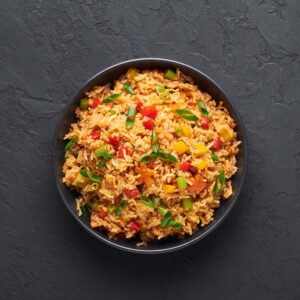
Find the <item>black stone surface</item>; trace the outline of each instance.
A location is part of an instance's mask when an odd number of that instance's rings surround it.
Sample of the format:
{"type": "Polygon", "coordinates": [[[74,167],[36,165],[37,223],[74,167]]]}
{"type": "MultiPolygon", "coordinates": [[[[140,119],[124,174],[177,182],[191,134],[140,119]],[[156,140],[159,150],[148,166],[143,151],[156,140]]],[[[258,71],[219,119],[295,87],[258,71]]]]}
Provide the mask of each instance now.
{"type": "Polygon", "coordinates": [[[1,163],[0,176],[0,299],[252,299],[300,299],[300,145],[299,54],[300,2],[296,0],[186,1],[34,1],[0,0],[0,123],[1,127],[0,150],[1,163]],[[52,175],[51,156],[53,132],[63,107],[84,81],[104,67],[126,59],[151,56],[162,57],[178,60],[198,68],[213,78],[223,87],[238,109],[245,123],[249,141],[250,162],[247,181],[239,202],[221,228],[201,242],[179,252],[155,256],[144,256],[122,252],[104,245],[90,236],[72,219],[58,195],[52,175]]]}

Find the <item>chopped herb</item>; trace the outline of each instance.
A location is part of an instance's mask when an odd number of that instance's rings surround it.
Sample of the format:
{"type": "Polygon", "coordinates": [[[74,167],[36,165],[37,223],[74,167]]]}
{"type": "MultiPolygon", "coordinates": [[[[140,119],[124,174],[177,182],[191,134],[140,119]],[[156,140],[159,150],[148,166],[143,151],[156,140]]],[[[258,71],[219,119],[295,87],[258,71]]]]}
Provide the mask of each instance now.
{"type": "Polygon", "coordinates": [[[157,135],[155,131],[152,131],[151,136],[151,146],[154,153],[157,153],[159,150],[159,144],[157,135]]]}
{"type": "Polygon", "coordinates": [[[75,136],[73,137],[72,137],[70,141],[66,144],[65,148],[65,152],[66,151],[70,150],[71,147],[77,143],[78,139],[78,138],[79,137],[75,136]]]}
{"type": "Polygon", "coordinates": [[[112,155],[108,153],[106,146],[101,146],[101,147],[95,150],[95,155],[97,158],[102,157],[106,159],[111,159],[112,157],[112,155]]]}
{"type": "Polygon", "coordinates": [[[176,78],[176,74],[173,70],[169,68],[170,69],[167,69],[165,73],[165,77],[168,79],[173,80],[176,78]]]}
{"type": "Polygon", "coordinates": [[[111,110],[110,114],[109,115],[111,116],[116,114],[117,112],[115,110],[111,110]]]}
{"type": "Polygon", "coordinates": [[[134,106],[130,106],[127,116],[126,123],[126,127],[127,129],[131,129],[133,127],[135,119],[136,113],[136,108],[134,106]]]}
{"type": "Polygon", "coordinates": [[[213,190],[215,195],[218,195],[222,190],[225,184],[225,175],[224,170],[222,170],[219,175],[215,182],[215,184],[213,190]],[[218,180],[220,184],[220,185],[219,187],[218,180]]]}
{"type": "Polygon", "coordinates": [[[179,222],[171,220],[169,223],[170,226],[174,229],[179,229],[183,227],[183,224],[179,222]]]}
{"type": "Polygon", "coordinates": [[[140,161],[142,163],[147,163],[154,162],[157,158],[157,154],[155,153],[150,153],[152,154],[148,154],[142,157],[140,161]]]}
{"type": "Polygon", "coordinates": [[[101,158],[98,164],[97,163],[97,167],[100,169],[103,168],[106,162],[106,159],[105,158],[101,158]]]}
{"type": "Polygon", "coordinates": [[[95,150],[95,156],[100,159],[99,164],[98,162],[97,166],[99,169],[103,168],[107,160],[111,159],[112,157],[112,155],[108,153],[106,146],[101,146],[101,147],[95,150]]]}
{"type": "Polygon", "coordinates": [[[215,162],[219,162],[219,158],[215,152],[212,152],[211,155],[212,160],[215,162]]]}
{"type": "Polygon", "coordinates": [[[159,94],[165,91],[165,87],[161,85],[156,85],[156,92],[159,94]]]}
{"type": "Polygon", "coordinates": [[[123,87],[126,92],[130,94],[134,94],[134,89],[127,83],[125,83],[123,87]]]}
{"type": "Polygon", "coordinates": [[[165,215],[168,213],[168,210],[160,206],[159,208],[158,206],[158,213],[159,213],[164,216],[165,215]]]}
{"type": "Polygon", "coordinates": [[[170,212],[167,212],[164,216],[164,217],[161,222],[160,224],[160,228],[161,226],[162,228],[168,226],[172,219],[172,216],[170,212]]]}
{"type": "Polygon", "coordinates": [[[206,107],[204,103],[202,102],[198,102],[197,104],[201,112],[202,116],[208,117],[208,112],[206,107]]]}
{"type": "Polygon", "coordinates": [[[81,110],[85,110],[88,109],[89,105],[89,99],[85,98],[83,99],[81,99],[80,102],[80,108],[81,110]]]}
{"type": "Polygon", "coordinates": [[[81,175],[87,178],[89,178],[89,174],[88,170],[84,169],[81,169],[79,172],[81,175]]]}
{"type": "Polygon", "coordinates": [[[120,216],[122,213],[127,203],[127,201],[125,200],[121,200],[120,204],[119,205],[115,210],[115,214],[116,216],[120,216]]]}
{"type": "Polygon", "coordinates": [[[80,205],[80,209],[84,217],[89,218],[89,214],[90,215],[88,210],[86,206],[87,205],[80,205]]]}
{"type": "Polygon", "coordinates": [[[177,114],[184,119],[192,121],[197,121],[198,119],[199,118],[190,111],[191,110],[181,109],[177,109],[175,110],[176,114],[177,114]]]}
{"type": "Polygon", "coordinates": [[[110,103],[114,101],[119,98],[121,94],[111,94],[111,95],[107,97],[102,100],[103,103],[110,103]]]}
{"type": "Polygon", "coordinates": [[[151,200],[150,199],[150,198],[144,195],[142,195],[141,194],[140,199],[143,200],[143,204],[151,208],[155,208],[154,202],[151,200]]]}
{"type": "Polygon", "coordinates": [[[168,162],[175,163],[177,162],[177,158],[171,154],[170,154],[166,152],[159,151],[158,154],[157,152],[159,158],[164,161],[168,162]]]}
{"type": "Polygon", "coordinates": [[[92,173],[89,171],[85,169],[81,169],[79,172],[81,175],[97,183],[101,182],[100,181],[100,177],[97,174],[93,173],[92,173]]]}
{"type": "Polygon", "coordinates": [[[91,192],[93,192],[99,189],[99,184],[95,182],[94,183],[87,185],[84,189],[84,191],[91,192]]]}

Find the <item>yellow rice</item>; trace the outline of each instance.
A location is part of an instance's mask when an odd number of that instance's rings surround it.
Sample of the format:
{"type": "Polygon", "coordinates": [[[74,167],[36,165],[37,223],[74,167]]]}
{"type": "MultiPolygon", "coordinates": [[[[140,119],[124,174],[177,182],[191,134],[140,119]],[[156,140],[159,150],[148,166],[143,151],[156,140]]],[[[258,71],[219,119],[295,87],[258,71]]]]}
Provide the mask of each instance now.
{"type": "Polygon", "coordinates": [[[66,152],[63,170],[64,174],[63,181],[67,186],[78,191],[81,195],[76,199],[77,211],[81,216],[83,204],[91,211],[90,227],[106,231],[110,238],[136,238],[140,245],[171,236],[183,237],[187,234],[192,235],[199,226],[203,227],[213,221],[214,210],[219,206],[222,199],[228,199],[232,194],[231,178],[236,172],[236,158],[239,143],[235,129],[235,122],[221,102],[217,103],[210,95],[199,90],[190,78],[177,69],[175,80],[167,79],[164,72],[157,70],[148,70],[140,71],[130,68],[127,73],[115,81],[114,85],[96,86],[85,94],[91,106],[95,98],[101,100],[112,94],[122,94],[119,98],[110,103],[102,103],[95,108],[76,109],[77,122],[72,124],[70,130],[64,139],[78,138],[77,143],[66,152]],[[135,106],[140,100],[144,107],[155,106],[158,112],[155,122],[155,131],[158,137],[160,149],[171,154],[177,158],[177,163],[170,163],[157,159],[151,174],[152,184],[141,184],[141,175],[135,171],[141,166],[140,159],[151,152],[151,130],[146,129],[142,123],[150,119],[140,113],[136,114],[132,129],[126,129],[125,123],[130,106],[135,106]],[[181,170],[180,165],[188,160],[196,169],[197,174],[202,176],[206,186],[201,192],[193,192],[188,188],[180,190],[175,182],[178,177],[184,177],[189,187],[193,185],[195,174],[181,170]],[[199,123],[181,118],[174,110],[179,109],[188,109],[201,120],[201,111],[197,105],[199,101],[204,103],[208,111],[209,129],[203,129],[199,123]],[[139,196],[130,199],[124,192],[125,189],[133,191],[137,186],[142,194],[150,198],[155,194],[161,201],[153,208],[146,206],[139,196]],[[91,180],[84,178],[84,183],[79,185],[77,181],[81,169],[88,170],[101,178],[99,185],[94,192],[86,188],[92,184],[91,180]],[[125,159],[119,158],[118,150],[109,144],[109,137],[123,137],[122,146],[131,149],[133,154],[125,155],[125,159]],[[181,228],[176,229],[171,226],[160,227],[164,216],[158,212],[157,205],[166,209],[171,213],[173,221],[182,224],[181,228]],[[104,145],[113,158],[106,160],[104,168],[98,169],[99,158],[95,157],[95,150],[104,145]],[[215,151],[220,162],[213,162],[210,149],[217,136],[221,137],[222,149],[215,151]],[[220,193],[214,193],[214,185],[223,169],[226,179],[225,185],[220,193]],[[174,150],[174,145],[181,141],[189,148],[185,153],[180,154],[174,150]],[[122,198],[128,201],[120,217],[115,214],[122,198]],[[192,199],[192,208],[184,209],[181,203],[187,198],[192,199]],[[133,95],[123,89],[126,82],[135,90],[133,95]],[[188,128],[186,135],[176,135],[177,128],[188,128]],[[100,138],[95,140],[90,136],[93,131],[100,131],[100,138]],[[164,86],[167,96],[157,91],[157,85],[164,86]],[[175,186],[175,191],[170,193],[166,192],[166,185],[175,186]],[[206,146],[204,153],[199,153],[199,145],[206,146]],[[141,231],[132,229],[133,223],[138,225],[141,231]]]}

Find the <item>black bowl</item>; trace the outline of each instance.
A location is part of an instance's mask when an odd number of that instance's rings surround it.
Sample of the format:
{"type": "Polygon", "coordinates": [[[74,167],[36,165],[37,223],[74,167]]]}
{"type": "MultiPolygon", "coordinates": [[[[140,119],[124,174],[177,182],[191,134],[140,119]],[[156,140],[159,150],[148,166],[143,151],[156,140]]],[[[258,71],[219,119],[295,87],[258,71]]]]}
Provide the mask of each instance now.
{"type": "Polygon", "coordinates": [[[85,230],[100,240],[119,249],[137,253],[153,254],[179,250],[200,240],[206,236],[219,226],[231,210],[236,202],[239,195],[245,179],[247,164],[247,149],[245,131],[242,122],[238,113],[221,88],[211,79],[206,75],[196,69],[185,64],[170,60],[157,58],[143,58],[123,62],[110,67],[100,72],[87,81],[73,98],[68,102],[60,120],[54,138],[53,161],[54,171],[57,187],[65,205],[73,216],[85,230]],[[237,163],[238,171],[232,179],[233,189],[233,194],[229,200],[222,202],[221,206],[215,210],[214,221],[203,228],[199,228],[192,236],[188,236],[180,240],[174,238],[150,244],[142,248],[136,247],[136,241],[116,240],[109,239],[106,233],[95,230],[90,227],[88,220],[83,217],[78,217],[75,207],[75,201],[76,193],[65,186],[62,182],[62,168],[64,161],[64,151],[65,143],[63,140],[64,135],[68,132],[70,126],[75,120],[75,110],[86,91],[90,90],[95,85],[100,85],[112,82],[127,71],[131,66],[140,69],[150,69],[155,68],[164,70],[168,68],[174,69],[178,68],[186,74],[192,77],[201,90],[205,91],[211,95],[216,101],[222,101],[236,122],[237,126],[238,139],[242,141],[237,158],[237,163]]]}

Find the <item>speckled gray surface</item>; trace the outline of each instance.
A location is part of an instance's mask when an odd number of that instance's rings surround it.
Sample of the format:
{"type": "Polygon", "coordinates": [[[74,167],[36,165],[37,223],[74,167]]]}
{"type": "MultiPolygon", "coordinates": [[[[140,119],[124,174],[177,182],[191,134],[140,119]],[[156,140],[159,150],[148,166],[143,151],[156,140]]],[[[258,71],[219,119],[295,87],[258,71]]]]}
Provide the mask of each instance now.
{"type": "Polygon", "coordinates": [[[1,167],[0,176],[0,299],[252,299],[300,299],[300,136],[299,27],[300,2],[296,0],[189,1],[32,1],[0,0],[0,122],[2,130],[0,142],[1,167]],[[106,66],[126,59],[149,56],[164,57],[178,60],[196,67],[208,74],[224,88],[242,115],[248,133],[250,161],[247,181],[239,202],[221,228],[200,243],[179,252],[156,256],[133,255],[110,248],[87,234],[70,216],[57,193],[51,169],[51,153],[54,128],[64,105],[86,79],[106,66]]]}

